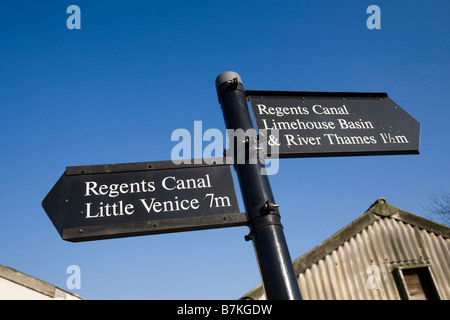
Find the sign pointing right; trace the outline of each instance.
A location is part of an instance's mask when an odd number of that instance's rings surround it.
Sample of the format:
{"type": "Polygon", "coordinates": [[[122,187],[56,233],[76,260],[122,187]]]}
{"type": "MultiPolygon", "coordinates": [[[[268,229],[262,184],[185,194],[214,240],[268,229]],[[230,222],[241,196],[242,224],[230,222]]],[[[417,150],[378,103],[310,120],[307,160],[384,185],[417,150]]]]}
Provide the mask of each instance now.
{"type": "Polygon", "coordinates": [[[266,154],[277,155],[277,150],[272,147],[278,148],[279,158],[300,157],[314,157],[366,155],[409,154],[419,154],[420,124],[411,116],[393,101],[384,93],[353,93],[254,91],[246,90],[247,96],[249,97],[259,131],[267,130],[266,154]]]}

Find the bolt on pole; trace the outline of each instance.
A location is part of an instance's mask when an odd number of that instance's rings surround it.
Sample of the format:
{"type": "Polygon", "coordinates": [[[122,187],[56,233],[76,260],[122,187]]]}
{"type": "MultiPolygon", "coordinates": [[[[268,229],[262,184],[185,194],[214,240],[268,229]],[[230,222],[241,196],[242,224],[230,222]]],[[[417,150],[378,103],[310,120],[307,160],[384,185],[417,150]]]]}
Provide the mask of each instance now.
{"type": "MultiPolygon", "coordinates": [[[[246,137],[245,141],[236,141],[233,145],[245,142],[245,161],[237,161],[237,153],[233,151],[236,170],[249,222],[250,234],[246,239],[252,240],[259,267],[266,298],[270,300],[302,300],[297,280],[285,238],[278,208],[275,202],[267,175],[262,174],[264,166],[261,161],[249,161],[252,147],[252,140],[246,137]]],[[[249,113],[245,91],[239,74],[232,72],[224,72],[216,78],[216,87],[219,101],[221,105],[226,127],[234,130],[241,129],[246,132],[255,130],[249,113]]]]}

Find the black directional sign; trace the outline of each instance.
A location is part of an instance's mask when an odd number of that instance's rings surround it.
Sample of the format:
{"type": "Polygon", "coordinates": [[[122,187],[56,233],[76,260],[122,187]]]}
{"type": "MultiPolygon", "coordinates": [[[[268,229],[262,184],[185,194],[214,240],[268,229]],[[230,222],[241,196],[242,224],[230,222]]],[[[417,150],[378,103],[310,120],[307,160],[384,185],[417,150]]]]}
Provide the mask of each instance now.
{"type": "Polygon", "coordinates": [[[138,163],[68,167],[62,176],[43,201],[42,206],[64,240],[73,241],[81,241],[184,231],[245,225],[247,221],[245,214],[240,213],[230,169],[228,165],[175,165],[170,161],[138,163]]]}
{"type": "Polygon", "coordinates": [[[419,154],[420,124],[404,110],[388,97],[386,93],[344,93],[322,92],[246,91],[249,98],[259,131],[267,131],[267,143],[263,144],[266,148],[266,152],[270,154],[276,153],[276,147],[281,158],[298,157],[317,157],[363,155],[408,154],[419,154]]]}
{"type": "Polygon", "coordinates": [[[224,72],[216,78],[216,88],[227,128],[233,137],[229,142],[239,144],[229,148],[233,154],[235,146],[238,152],[233,155],[234,165],[242,190],[246,213],[240,213],[230,168],[224,159],[209,159],[208,163],[176,165],[172,161],[68,167],[41,204],[62,238],[72,242],[247,225],[251,233],[244,239],[253,241],[267,298],[272,299],[300,300],[301,296],[284,235],[278,207],[274,200],[269,181],[261,167],[261,163],[252,162],[254,154],[260,155],[260,143],[269,157],[313,157],[398,154],[419,154],[420,124],[384,93],[340,93],[318,92],[256,91],[244,90],[240,76],[234,72],[224,72]],[[249,97],[259,132],[257,136],[246,104],[249,97]]]}

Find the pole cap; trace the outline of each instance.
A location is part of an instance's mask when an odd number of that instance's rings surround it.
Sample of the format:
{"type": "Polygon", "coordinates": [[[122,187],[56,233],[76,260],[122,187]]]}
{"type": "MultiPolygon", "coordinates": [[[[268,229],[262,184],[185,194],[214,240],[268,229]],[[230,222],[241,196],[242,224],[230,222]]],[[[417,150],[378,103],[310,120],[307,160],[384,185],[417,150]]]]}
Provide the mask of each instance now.
{"type": "Polygon", "coordinates": [[[233,79],[237,77],[238,83],[242,84],[242,81],[240,75],[237,73],[232,71],[228,71],[219,75],[216,79],[215,83],[216,85],[216,89],[218,89],[223,83],[232,82],[233,79]]]}

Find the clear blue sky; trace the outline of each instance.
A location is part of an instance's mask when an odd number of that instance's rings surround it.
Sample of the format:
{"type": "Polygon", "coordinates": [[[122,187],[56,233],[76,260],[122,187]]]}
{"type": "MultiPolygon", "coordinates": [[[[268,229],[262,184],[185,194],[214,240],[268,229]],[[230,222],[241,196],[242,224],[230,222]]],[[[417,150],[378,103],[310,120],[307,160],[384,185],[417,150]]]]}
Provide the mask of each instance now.
{"type": "Polygon", "coordinates": [[[450,3],[445,0],[384,1],[380,0],[312,1],[289,0],[275,1],[45,1],[1,0],[0,5],[0,183],[0,264],[14,268],[66,289],[67,267],[75,264],[81,268],[81,289],[74,292],[88,299],[235,299],[261,283],[252,244],[242,239],[249,231],[244,227],[77,243],[62,241],[41,206],[42,200],[64,171],[66,166],[168,160],[175,142],[170,141],[172,131],[178,128],[193,130],[194,121],[201,120],[204,128],[225,128],[214,84],[215,78],[222,72],[232,70],[240,74],[247,89],[262,90],[384,92],[421,123],[421,155],[294,159],[281,160],[279,172],[270,179],[275,198],[279,204],[286,237],[292,258],[297,258],[358,217],[379,197],[386,197],[388,203],[426,217],[423,206],[430,203],[427,194],[450,188],[449,161],[449,65],[450,3]],[[66,9],[71,3],[81,7],[81,30],[68,30],[66,9]],[[381,30],[368,30],[366,8],[373,3],[381,8],[381,30]]]}

